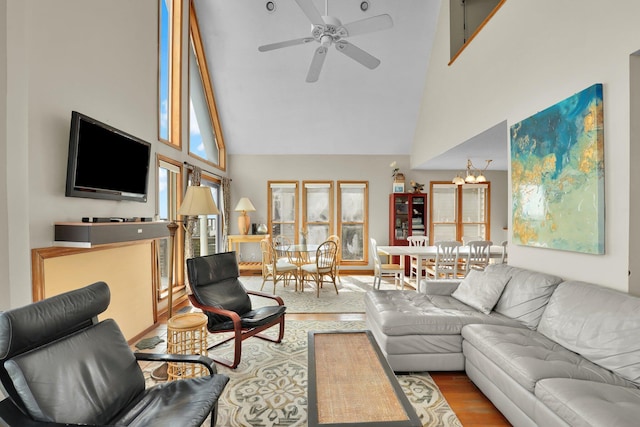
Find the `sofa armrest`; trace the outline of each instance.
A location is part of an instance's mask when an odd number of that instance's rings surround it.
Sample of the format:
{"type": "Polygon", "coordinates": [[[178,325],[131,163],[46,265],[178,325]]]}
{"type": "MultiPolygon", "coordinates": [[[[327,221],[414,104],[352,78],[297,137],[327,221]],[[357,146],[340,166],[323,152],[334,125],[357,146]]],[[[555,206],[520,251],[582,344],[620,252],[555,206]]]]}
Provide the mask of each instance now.
{"type": "Polygon", "coordinates": [[[155,353],[134,352],[136,360],[141,361],[150,361],[173,362],[194,363],[206,366],[211,376],[217,373],[217,371],[213,359],[205,356],[194,355],[190,355],[155,353]]]}
{"type": "Polygon", "coordinates": [[[420,292],[430,295],[435,295],[450,296],[457,288],[461,281],[454,279],[445,280],[447,279],[435,280],[425,280],[423,279],[420,283],[420,292]]]}

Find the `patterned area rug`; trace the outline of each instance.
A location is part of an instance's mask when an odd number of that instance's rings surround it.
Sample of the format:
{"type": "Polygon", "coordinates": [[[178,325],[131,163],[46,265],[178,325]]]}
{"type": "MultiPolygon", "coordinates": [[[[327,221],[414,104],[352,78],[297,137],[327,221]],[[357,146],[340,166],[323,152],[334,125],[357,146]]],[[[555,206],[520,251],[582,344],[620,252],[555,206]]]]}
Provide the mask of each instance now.
{"type": "MultiPolygon", "coordinates": [[[[316,289],[307,283],[304,292],[296,292],[293,284],[286,286],[282,282],[278,282],[275,289],[275,295],[282,297],[289,313],[365,313],[363,296],[366,292],[373,289],[373,276],[344,276],[338,284],[338,295],[332,283],[324,284],[320,292],[320,296],[316,298],[316,289]]],[[[262,276],[242,276],[241,281],[247,289],[259,291],[262,284],[262,276]]],[[[267,299],[252,297],[252,302],[255,307],[271,304],[267,299]]],[[[272,281],[266,281],[262,292],[273,293],[274,289],[272,281]]],[[[394,283],[383,280],[380,289],[395,289],[394,283]]]]}
{"type": "MultiPolygon", "coordinates": [[[[364,322],[316,321],[287,321],[285,336],[281,344],[270,343],[256,338],[251,338],[243,342],[242,361],[235,371],[218,365],[218,372],[228,375],[230,380],[219,403],[218,425],[233,427],[267,427],[286,426],[307,426],[307,335],[309,330],[361,330],[365,328],[364,322]]],[[[423,426],[438,427],[461,427],[460,423],[428,373],[398,375],[399,382],[422,421],[423,426]]],[[[229,344],[225,344],[214,353],[228,358],[232,358],[232,350],[229,344]]],[[[145,376],[149,384],[156,383],[149,375],[156,366],[150,366],[145,369],[145,376]]]]}

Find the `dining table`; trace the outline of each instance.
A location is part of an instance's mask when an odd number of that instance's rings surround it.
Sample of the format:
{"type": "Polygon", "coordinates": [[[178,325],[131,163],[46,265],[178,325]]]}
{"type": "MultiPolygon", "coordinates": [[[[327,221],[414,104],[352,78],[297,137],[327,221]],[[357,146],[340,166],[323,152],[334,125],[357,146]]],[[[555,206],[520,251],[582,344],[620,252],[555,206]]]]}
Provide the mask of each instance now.
{"type": "MultiPolygon", "coordinates": [[[[416,257],[417,264],[421,265],[423,260],[434,259],[437,254],[437,246],[433,245],[427,246],[414,246],[393,245],[389,246],[377,246],[378,253],[382,255],[391,256],[399,256],[400,260],[400,266],[405,269],[405,257],[416,257]]],[[[500,245],[490,245],[490,259],[500,259],[503,253],[504,247],[500,245]]],[[[405,276],[405,281],[415,287],[416,291],[420,289],[419,284],[421,279],[425,278],[419,269],[415,283],[410,283],[412,278],[405,276]]],[[[462,245],[458,248],[458,252],[461,257],[469,256],[469,246],[462,245]]]]}

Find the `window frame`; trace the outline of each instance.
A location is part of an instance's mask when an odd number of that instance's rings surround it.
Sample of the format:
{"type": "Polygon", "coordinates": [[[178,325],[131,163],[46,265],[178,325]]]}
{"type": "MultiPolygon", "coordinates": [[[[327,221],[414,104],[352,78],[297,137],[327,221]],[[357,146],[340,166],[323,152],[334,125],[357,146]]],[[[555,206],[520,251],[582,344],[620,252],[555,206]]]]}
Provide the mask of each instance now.
{"type": "MultiPolygon", "coordinates": [[[[172,169],[176,175],[175,184],[175,189],[169,192],[167,201],[168,205],[168,214],[167,221],[178,221],[177,211],[182,201],[183,195],[183,181],[184,171],[182,163],[167,157],[157,154],[156,167],[156,215],[160,216],[160,168],[172,169]]],[[[174,265],[173,284],[169,284],[171,287],[174,295],[173,302],[176,303],[176,295],[185,288],[184,279],[184,270],[182,267],[184,260],[184,231],[182,227],[178,227],[174,242],[174,265]]],[[[154,292],[156,296],[156,304],[161,301],[167,299],[169,285],[166,290],[162,288],[162,284],[161,269],[157,271],[158,276],[157,287],[154,292]]],[[[161,246],[160,241],[157,244],[157,251],[160,262],[159,250],[161,246]]],[[[167,241],[167,251],[169,244],[169,237],[166,237],[167,241]]]]}
{"type": "MultiPolygon", "coordinates": [[[[196,11],[194,1],[190,0],[189,25],[189,54],[193,51],[197,62],[200,79],[204,93],[209,119],[214,133],[213,137],[218,151],[218,161],[217,163],[199,156],[191,151],[190,140],[188,144],[188,154],[192,157],[200,160],[222,171],[226,171],[226,148],[216,100],[211,78],[208,67],[196,11]]],[[[191,105],[191,85],[189,91],[189,105],[191,105]]]]}
{"type": "Polygon", "coordinates": [[[461,242],[464,235],[464,226],[477,224],[485,226],[485,233],[484,240],[490,240],[491,233],[490,214],[491,210],[490,183],[489,181],[482,183],[457,185],[447,181],[433,181],[430,183],[429,202],[430,208],[429,217],[429,239],[432,246],[435,242],[435,237],[434,226],[438,224],[451,224],[455,225],[456,231],[456,240],[461,242]],[[484,211],[484,215],[485,221],[480,222],[474,221],[469,222],[465,221],[462,214],[464,209],[463,194],[463,189],[468,188],[479,188],[482,187],[486,188],[484,211]],[[442,186],[448,188],[455,188],[455,220],[446,222],[439,221],[437,222],[434,221],[434,211],[437,207],[434,201],[435,187],[442,186]]]}
{"type": "Polygon", "coordinates": [[[341,265],[369,265],[368,243],[369,239],[368,235],[369,211],[369,181],[343,181],[339,180],[336,182],[337,198],[337,233],[341,241],[343,255],[341,265]],[[343,221],[342,217],[343,203],[342,199],[343,187],[356,186],[363,186],[363,219],[361,222],[357,221],[343,221]],[[363,258],[358,260],[345,259],[345,253],[349,252],[345,250],[347,243],[343,236],[343,227],[346,225],[356,225],[362,223],[362,236],[363,258]]]}
{"type": "Polygon", "coordinates": [[[158,83],[157,88],[158,110],[158,140],[177,149],[182,149],[182,130],[181,126],[182,104],[182,39],[183,5],[182,0],[158,0],[158,83]],[[167,37],[167,47],[169,51],[168,75],[167,80],[168,84],[167,115],[168,139],[163,137],[161,132],[162,110],[161,88],[162,74],[161,64],[163,36],[167,37]],[[169,34],[163,35],[162,30],[162,24],[161,1],[172,6],[168,10],[168,26],[169,34]]]}
{"type": "MultiPolygon", "coordinates": [[[[334,232],[334,194],[333,181],[311,180],[313,181],[302,181],[302,229],[308,231],[308,225],[328,225],[328,232],[327,237],[331,236],[334,232]],[[329,217],[327,221],[309,221],[308,194],[308,188],[322,188],[326,186],[328,192],[327,196],[328,202],[328,207],[329,217]]],[[[307,239],[307,243],[323,243],[321,242],[312,242],[307,239]]]]}
{"type": "MultiPolygon", "coordinates": [[[[268,221],[268,228],[271,238],[274,238],[273,229],[274,224],[273,217],[273,193],[272,189],[276,186],[288,187],[289,188],[294,187],[294,211],[293,232],[294,233],[293,242],[297,244],[299,241],[299,181],[270,181],[267,182],[268,221]]],[[[275,224],[291,224],[291,222],[280,221],[275,224]]]]}

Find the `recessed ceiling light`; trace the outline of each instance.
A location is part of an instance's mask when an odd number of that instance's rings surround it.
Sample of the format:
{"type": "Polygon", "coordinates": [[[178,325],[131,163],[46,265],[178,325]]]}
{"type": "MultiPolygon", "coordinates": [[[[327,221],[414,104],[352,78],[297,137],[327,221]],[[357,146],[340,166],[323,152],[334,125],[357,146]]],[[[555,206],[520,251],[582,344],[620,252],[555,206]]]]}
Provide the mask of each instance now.
{"type": "Polygon", "coordinates": [[[370,6],[368,1],[362,1],[360,5],[360,9],[364,12],[365,12],[369,9],[369,5],[370,6]]]}
{"type": "Polygon", "coordinates": [[[270,13],[274,12],[276,8],[276,6],[275,2],[271,1],[267,1],[265,5],[266,10],[270,13]]]}

